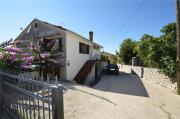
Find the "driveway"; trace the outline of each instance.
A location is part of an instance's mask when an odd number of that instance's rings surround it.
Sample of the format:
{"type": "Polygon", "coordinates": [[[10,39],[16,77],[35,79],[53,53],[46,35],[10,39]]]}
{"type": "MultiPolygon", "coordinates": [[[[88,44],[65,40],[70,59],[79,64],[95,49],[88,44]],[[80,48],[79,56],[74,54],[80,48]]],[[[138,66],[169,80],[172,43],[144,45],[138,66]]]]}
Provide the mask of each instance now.
{"type": "Polygon", "coordinates": [[[91,88],[87,86],[78,85],[71,83],[63,83],[67,86],[67,90],[64,95],[64,103],[65,119],[180,119],[180,96],[176,95],[171,91],[163,87],[158,86],[158,85],[145,80],[140,80],[137,76],[126,73],[121,72],[119,76],[111,76],[107,75],[103,76],[99,83],[95,87],[91,88]]]}

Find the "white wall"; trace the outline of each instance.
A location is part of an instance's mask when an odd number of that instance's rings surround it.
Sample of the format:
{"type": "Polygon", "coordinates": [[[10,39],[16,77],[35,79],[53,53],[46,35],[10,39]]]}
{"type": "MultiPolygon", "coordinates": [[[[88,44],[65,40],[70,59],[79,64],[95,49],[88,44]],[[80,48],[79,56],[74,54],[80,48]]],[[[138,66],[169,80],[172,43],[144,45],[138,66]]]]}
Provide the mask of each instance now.
{"type": "Polygon", "coordinates": [[[84,83],[84,84],[88,85],[92,83],[94,80],[95,82],[95,69],[96,65],[97,65],[98,65],[97,69],[97,73],[98,77],[101,77],[102,74],[101,73],[104,69],[106,65],[107,67],[107,61],[101,61],[99,62],[98,62],[95,64],[94,65],[91,70],[89,74],[88,74],[84,83]]]}
{"type": "Polygon", "coordinates": [[[95,80],[95,65],[94,65],[91,70],[89,74],[88,74],[84,83],[84,84],[89,85],[91,83],[93,83],[91,82],[95,80]]]}
{"type": "Polygon", "coordinates": [[[86,44],[92,46],[92,43],[88,41],[85,40],[87,39],[83,39],[83,38],[79,36],[74,34],[74,33],[67,31],[66,32],[66,68],[67,66],[66,71],[66,79],[69,80],[73,80],[76,75],[80,70],[81,68],[88,59],[89,61],[89,54],[83,54],[79,53],[79,42],[85,43],[86,44]],[[69,64],[68,66],[68,62],[69,60],[69,64]]]}
{"type": "Polygon", "coordinates": [[[97,57],[98,61],[101,57],[101,51],[96,49],[93,49],[93,55],[94,61],[97,57]],[[94,58],[94,56],[95,56],[95,57],[94,58]]]}

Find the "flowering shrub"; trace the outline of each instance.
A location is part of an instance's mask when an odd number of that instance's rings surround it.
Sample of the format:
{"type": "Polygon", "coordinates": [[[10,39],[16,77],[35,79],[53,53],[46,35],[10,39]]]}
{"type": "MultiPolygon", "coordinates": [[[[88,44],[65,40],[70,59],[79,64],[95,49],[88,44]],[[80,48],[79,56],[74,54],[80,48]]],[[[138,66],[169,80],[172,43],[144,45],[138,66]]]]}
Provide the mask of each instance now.
{"type": "Polygon", "coordinates": [[[17,69],[27,70],[31,70],[33,69],[33,65],[36,65],[45,63],[46,60],[48,56],[51,56],[47,53],[40,53],[34,46],[31,50],[32,53],[22,53],[20,49],[18,48],[13,48],[7,47],[9,48],[0,49],[0,66],[3,67],[11,67],[17,69]]]}
{"type": "Polygon", "coordinates": [[[4,48],[0,48],[0,67],[10,67],[14,69],[19,69],[24,71],[30,71],[39,70],[40,72],[43,71],[43,76],[48,74],[52,74],[55,70],[54,66],[56,66],[53,64],[56,64],[56,61],[52,59],[50,61],[50,59],[54,52],[53,53],[53,49],[55,42],[55,41],[50,40],[46,40],[41,46],[40,48],[36,48],[33,43],[34,42],[30,42],[29,47],[30,51],[29,49],[28,53],[24,53],[21,49],[17,48],[9,47],[4,48]]]}
{"type": "Polygon", "coordinates": [[[22,50],[15,48],[3,48],[5,49],[1,49],[0,52],[0,66],[2,67],[6,67],[6,66],[10,67],[19,68],[23,61],[22,60],[20,54],[19,56],[19,52],[22,50]]]}
{"type": "Polygon", "coordinates": [[[7,47],[4,49],[10,53],[13,52],[18,53],[16,52],[21,52],[21,50],[19,48],[7,47]]]}
{"type": "Polygon", "coordinates": [[[47,39],[41,43],[41,47],[42,46],[40,49],[41,51],[46,52],[52,52],[54,44],[55,44],[55,41],[53,40],[49,40],[47,39]]]}

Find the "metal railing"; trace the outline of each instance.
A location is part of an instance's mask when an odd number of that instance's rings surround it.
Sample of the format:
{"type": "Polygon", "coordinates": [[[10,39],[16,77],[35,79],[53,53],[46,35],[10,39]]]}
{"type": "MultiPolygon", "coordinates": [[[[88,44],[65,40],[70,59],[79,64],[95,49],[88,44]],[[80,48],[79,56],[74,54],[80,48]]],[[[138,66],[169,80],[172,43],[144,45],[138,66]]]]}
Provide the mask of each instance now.
{"type": "Polygon", "coordinates": [[[8,68],[0,68],[0,118],[15,119],[64,119],[63,102],[63,89],[62,85],[55,83],[57,84],[52,84],[36,80],[31,79],[24,76],[22,71],[8,68]]]}

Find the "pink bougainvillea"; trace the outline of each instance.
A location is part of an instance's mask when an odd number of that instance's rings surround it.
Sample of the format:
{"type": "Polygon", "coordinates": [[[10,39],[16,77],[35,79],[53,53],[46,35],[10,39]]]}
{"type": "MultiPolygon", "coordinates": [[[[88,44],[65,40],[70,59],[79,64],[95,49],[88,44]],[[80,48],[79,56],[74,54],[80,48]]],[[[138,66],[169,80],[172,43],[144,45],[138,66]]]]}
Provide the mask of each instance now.
{"type": "Polygon", "coordinates": [[[41,50],[41,48],[36,48],[33,43],[34,42],[30,42],[29,47],[30,50],[28,52],[24,53],[21,49],[13,47],[7,47],[1,50],[0,55],[0,66],[5,66],[21,69],[26,70],[30,70],[34,68],[31,66],[42,65],[46,65],[48,62],[47,58],[48,59],[51,55],[50,51],[51,52],[48,48],[53,46],[54,44],[54,42],[50,41],[44,46],[45,50],[47,47],[47,51],[41,50]]]}
{"type": "Polygon", "coordinates": [[[20,52],[22,51],[18,48],[10,47],[5,48],[6,51],[11,52],[20,52]]]}
{"type": "Polygon", "coordinates": [[[32,63],[34,60],[34,56],[32,56],[26,57],[28,56],[22,58],[25,63],[32,63]]]}
{"type": "Polygon", "coordinates": [[[40,54],[41,58],[45,59],[46,58],[50,56],[50,53],[44,52],[46,53],[42,53],[40,54]]]}

